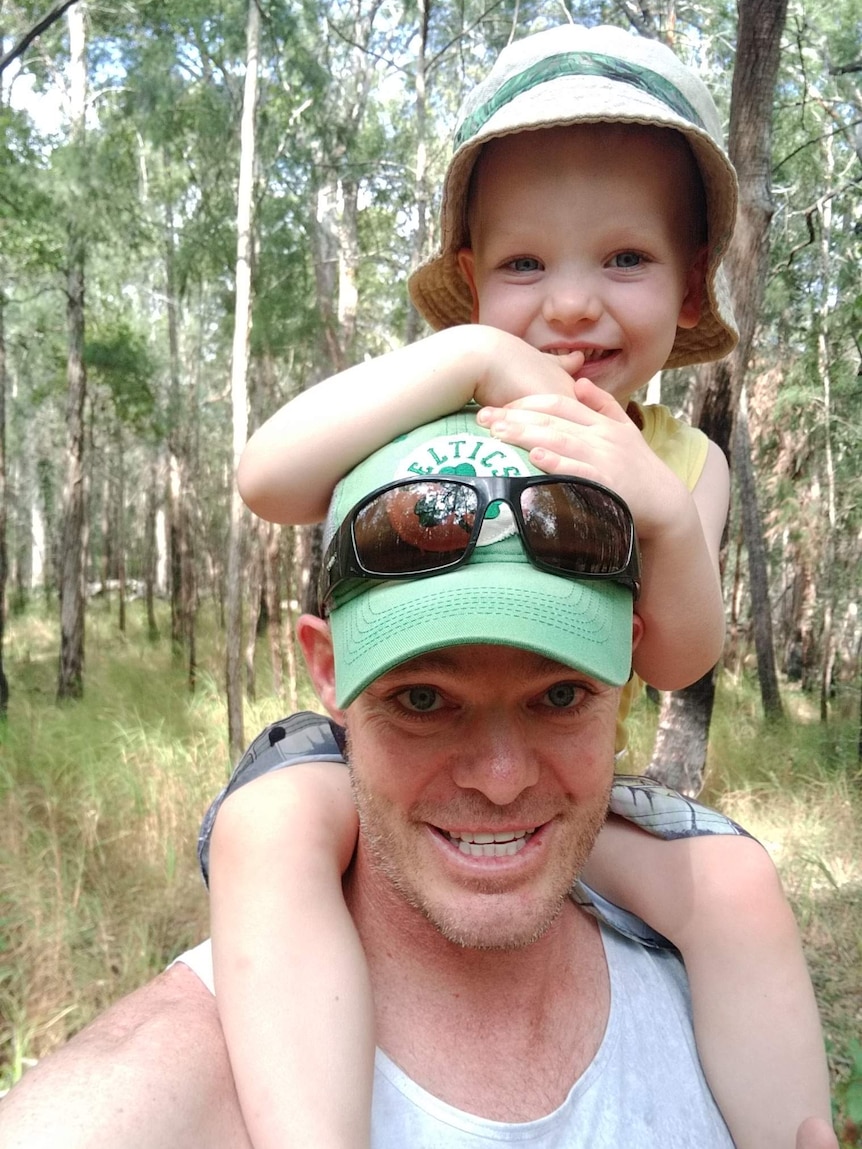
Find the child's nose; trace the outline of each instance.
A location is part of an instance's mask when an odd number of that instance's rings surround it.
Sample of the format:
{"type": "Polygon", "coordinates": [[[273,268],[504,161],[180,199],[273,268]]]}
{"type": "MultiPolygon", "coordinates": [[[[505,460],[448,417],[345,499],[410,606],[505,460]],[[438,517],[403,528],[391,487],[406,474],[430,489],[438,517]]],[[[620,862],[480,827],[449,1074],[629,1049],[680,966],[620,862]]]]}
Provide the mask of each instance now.
{"type": "Polygon", "coordinates": [[[602,309],[600,297],[590,284],[576,279],[556,280],[550,285],[545,298],[544,309],[545,319],[551,324],[559,326],[571,326],[585,321],[594,322],[600,317],[602,309]]]}

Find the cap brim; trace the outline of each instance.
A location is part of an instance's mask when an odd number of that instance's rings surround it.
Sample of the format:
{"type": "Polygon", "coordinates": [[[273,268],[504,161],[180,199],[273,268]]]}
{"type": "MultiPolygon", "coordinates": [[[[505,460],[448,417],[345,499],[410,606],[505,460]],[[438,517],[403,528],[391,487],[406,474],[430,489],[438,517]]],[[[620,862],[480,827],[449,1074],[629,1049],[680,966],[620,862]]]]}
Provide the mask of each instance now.
{"type": "Polygon", "coordinates": [[[528,562],[510,562],[472,562],[455,571],[425,579],[380,584],[339,605],[330,618],[335,657],[337,705],[345,707],[382,674],[411,659],[441,648],[471,644],[509,645],[537,653],[612,686],[624,685],[631,673],[632,592],[619,584],[602,580],[576,581],[539,571],[528,562]]]}

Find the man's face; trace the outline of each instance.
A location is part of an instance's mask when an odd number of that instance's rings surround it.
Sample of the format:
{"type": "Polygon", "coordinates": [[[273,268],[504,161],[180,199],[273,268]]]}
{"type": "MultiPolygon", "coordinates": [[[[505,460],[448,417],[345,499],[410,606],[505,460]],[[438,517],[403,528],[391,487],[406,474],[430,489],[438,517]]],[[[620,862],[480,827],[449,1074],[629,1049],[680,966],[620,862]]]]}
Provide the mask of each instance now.
{"type": "Polygon", "coordinates": [[[419,657],[383,675],[351,705],[346,715],[352,776],[361,823],[360,844],[373,880],[398,909],[410,914],[418,909],[446,939],[459,945],[484,949],[514,949],[540,938],[559,915],[573,880],[586,859],[605,816],[613,770],[613,742],[619,692],[558,663],[520,649],[502,646],[461,646],[419,657]]]}

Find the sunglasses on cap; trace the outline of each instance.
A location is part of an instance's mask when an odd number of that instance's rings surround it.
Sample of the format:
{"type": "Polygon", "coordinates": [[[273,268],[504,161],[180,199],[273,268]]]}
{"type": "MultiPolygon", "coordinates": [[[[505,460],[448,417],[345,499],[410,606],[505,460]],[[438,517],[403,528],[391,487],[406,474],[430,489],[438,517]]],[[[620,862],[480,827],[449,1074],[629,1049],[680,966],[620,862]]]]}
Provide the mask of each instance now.
{"type": "Polygon", "coordinates": [[[565,578],[613,580],[629,588],[636,599],[639,592],[640,563],[633,520],[625,501],[609,489],[588,479],[539,475],[498,477],[436,475],[420,479],[405,478],[388,484],[367,495],[347,515],[326,549],[318,588],[321,615],[329,613],[333,593],[344,582],[354,579],[389,581],[421,578],[448,572],[465,564],[473,553],[485,519],[499,514],[498,503],[505,503],[512,511],[527,557],[536,568],[565,578]]]}

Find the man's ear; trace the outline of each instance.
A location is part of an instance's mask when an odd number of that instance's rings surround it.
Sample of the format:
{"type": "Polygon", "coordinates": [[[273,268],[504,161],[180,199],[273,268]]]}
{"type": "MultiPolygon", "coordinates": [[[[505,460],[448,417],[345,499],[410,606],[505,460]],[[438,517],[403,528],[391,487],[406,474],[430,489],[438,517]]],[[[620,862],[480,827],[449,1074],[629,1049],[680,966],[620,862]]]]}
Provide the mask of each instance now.
{"type": "Polygon", "coordinates": [[[643,635],[644,625],[640,616],[635,612],[632,619],[632,652],[636,649],[643,635]]]}
{"type": "Polygon", "coordinates": [[[471,322],[475,323],[479,322],[479,309],[478,294],[475,279],[475,258],[472,248],[464,247],[459,250],[457,255],[458,265],[462,275],[469,287],[473,301],[471,315],[471,322]]]}
{"type": "Polygon", "coordinates": [[[332,718],[340,724],[344,723],[344,711],[337,707],[335,689],[335,670],[332,640],[328,623],[319,617],[303,613],[298,619],[296,625],[296,633],[315,691],[332,718]]]}
{"type": "Polygon", "coordinates": [[[691,329],[697,326],[701,317],[705,287],[708,253],[708,247],[702,246],[696,253],[693,259],[686,278],[686,289],[677,321],[677,327],[685,329],[691,329]]]}

